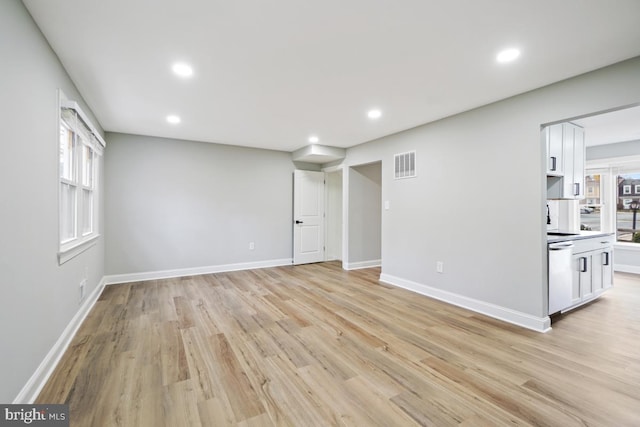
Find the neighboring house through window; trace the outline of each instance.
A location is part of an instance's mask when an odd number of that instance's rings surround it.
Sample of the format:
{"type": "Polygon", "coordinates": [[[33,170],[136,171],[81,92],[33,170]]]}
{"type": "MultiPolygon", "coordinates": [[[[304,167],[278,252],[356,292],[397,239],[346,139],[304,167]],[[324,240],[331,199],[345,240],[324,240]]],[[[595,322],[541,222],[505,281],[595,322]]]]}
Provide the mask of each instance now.
{"type": "Polygon", "coordinates": [[[618,194],[618,200],[616,212],[616,222],[617,240],[627,242],[640,243],[640,224],[637,217],[637,208],[634,212],[632,202],[638,202],[640,197],[640,183],[640,170],[636,170],[618,176],[618,181],[622,187],[622,195],[618,194]]]}

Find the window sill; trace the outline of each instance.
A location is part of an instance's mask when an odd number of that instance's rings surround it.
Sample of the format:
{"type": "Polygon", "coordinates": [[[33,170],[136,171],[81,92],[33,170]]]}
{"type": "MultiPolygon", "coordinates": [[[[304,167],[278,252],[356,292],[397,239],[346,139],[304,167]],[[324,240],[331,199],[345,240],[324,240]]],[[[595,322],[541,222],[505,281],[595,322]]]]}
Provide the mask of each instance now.
{"type": "Polygon", "coordinates": [[[66,246],[58,252],[58,259],[59,265],[63,264],[94,246],[95,246],[100,235],[97,233],[86,238],[79,242],[75,242],[66,246]]]}

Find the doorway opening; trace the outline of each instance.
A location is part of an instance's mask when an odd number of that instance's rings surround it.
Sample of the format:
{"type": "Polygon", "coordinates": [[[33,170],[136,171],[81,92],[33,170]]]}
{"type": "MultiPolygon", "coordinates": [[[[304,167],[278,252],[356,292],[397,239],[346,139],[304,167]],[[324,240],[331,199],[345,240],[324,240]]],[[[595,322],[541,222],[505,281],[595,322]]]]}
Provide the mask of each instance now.
{"type": "Polygon", "coordinates": [[[342,263],[345,269],[355,269],[381,266],[382,206],[382,161],[377,162],[350,167],[348,181],[348,217],[347,222],[348,226],[347,239],[348,250],[346,251],[347,261],[342,263]]]}

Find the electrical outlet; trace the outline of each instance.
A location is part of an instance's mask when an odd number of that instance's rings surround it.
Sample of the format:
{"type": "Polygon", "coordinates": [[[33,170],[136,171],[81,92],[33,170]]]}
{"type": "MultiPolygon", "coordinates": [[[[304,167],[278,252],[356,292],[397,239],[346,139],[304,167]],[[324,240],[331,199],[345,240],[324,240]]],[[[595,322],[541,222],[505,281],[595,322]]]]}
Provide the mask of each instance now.
{"type": "Polygon", "coordinates": [[[87,280],[85,279],[81,281],[79,287],[80,298],[80,302],[82,302],[84,300],[85,296],[85,291],[87,280]]]}
{"type": "Polygon", "coordinates": [[[254,242],[250,242],[249,245],[249,250],[253,250],[255,249],[255,245],[254,242]]]}
{"type": "Polygon", "coordinates": [[[441,261],[437,261],[436,266],[436,271],[439,273],[443,273],[443,262],[441,261]]]}

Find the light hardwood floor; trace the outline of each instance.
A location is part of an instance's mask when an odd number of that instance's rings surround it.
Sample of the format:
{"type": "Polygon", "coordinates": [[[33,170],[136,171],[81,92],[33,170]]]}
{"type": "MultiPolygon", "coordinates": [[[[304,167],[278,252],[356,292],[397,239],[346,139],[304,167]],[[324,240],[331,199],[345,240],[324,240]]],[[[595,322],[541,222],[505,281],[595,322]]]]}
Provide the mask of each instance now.
{"type": "Polygon", "coordinates": [[[344,272],[336,262],[107,286],[37,400],[41,403],[69,403],[71,426],[327,426],[331,425],[372,426],[452,425],[469,426],[534,425],[543,426],[640,426],[640,279],[635,275],[616,274],[615,288],[595,302],[559,319],[548,334],[536,333],[406,291],[378,283],[379,268],[344,272]]]}

